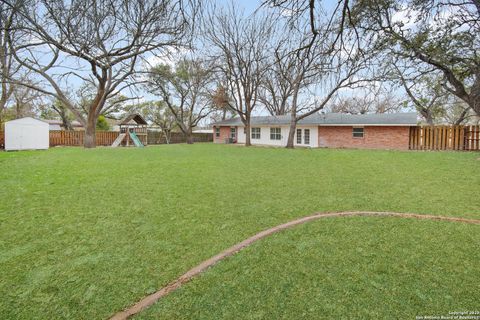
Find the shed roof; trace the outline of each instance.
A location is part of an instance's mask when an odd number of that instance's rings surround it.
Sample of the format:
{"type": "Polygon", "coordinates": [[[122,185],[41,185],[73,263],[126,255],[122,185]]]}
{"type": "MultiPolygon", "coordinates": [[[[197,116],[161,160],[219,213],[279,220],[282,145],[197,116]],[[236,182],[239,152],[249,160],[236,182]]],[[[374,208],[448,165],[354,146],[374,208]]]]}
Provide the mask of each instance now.
{"type": "MultiPolygon", "coordinates": [[[[414,112],[411,113],[369,114],[356,115],[340,113],[333,113],[321,114],[317,113],[309,116],[303,119],[298,122],[299,125],[339,126],[353,126],[357,125],[362,126],[366,125],[375,126],[413,126],[417,124],[417,114],[414,112]]],[[[290,115],[282,115],[280,116],[259,116],[251,118],[251,125],[288,125],[290,122],[290,115]]],[[[244,126],[239,117],[231,119],[217,122],[212,124],[215,126],[244,126]]]]}
{"type": "Polygon", "coordinates": [[[119,124],[121,125],[125,125],[133,123],[130,121],[133,121],[138,124],[145,125],[149,124],[146,121],[140,114],[136,113],[132,113],[132,114],[127,115],[127,117],[122,120],[119,124]]]}
{"type": "Polygon", "coordinates": [[[48,125],[48,123],[42,120],[31,117],[25,117],[17,119],[16,119],[5,122],[6,123],[13,124],[17,123],[20,124],[43,125],[48,125]]]}

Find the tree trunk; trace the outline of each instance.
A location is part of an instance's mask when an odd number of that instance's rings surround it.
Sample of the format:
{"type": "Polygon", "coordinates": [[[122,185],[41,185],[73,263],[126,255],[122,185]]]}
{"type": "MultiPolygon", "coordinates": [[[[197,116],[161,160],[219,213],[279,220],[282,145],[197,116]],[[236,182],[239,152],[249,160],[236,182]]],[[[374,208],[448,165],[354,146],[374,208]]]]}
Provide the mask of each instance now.
{"type": "Polygon", "coordinates": [[[421,108],[419,111],[420,113],[424,118],[427,124],[431,126],[435,124],[434,123],[432,112],[429,109],[425,108],[421,108]]]}
{"type": "Polygon", "coordinates": [[[433,126],[434,124],[433,117],[431,113],[432,112],[428,112],[426,116],[426,121],[428,125],[433,126]]]}
{"type": "Polygon", "coordinates": [[[165,139],[167,144],[170,144],[170,138],[171,132],[169,130],[165,130],[164,133],[165,139]]]}
{"type": "Polygon", "coordinates": [[[246,134],[245,146],[251,146],[251,131],[250,118],[248,117],[245,124],[245,136],[246,134]]]}
{"type": "Polygon", "coordinates": [[[454,123],[454,125],[460,125],[464,122],[467,117],[468,114],[470,110],[470,108],[465,108],[461,113],[454,123]]]}
{"type": "Polygon", "coordinates": [[[193,144],[194,142],[191,128],[186,131],[186,143],[189,144],[193,144]]]}
{"type": "Polygon", "coordinates": [[[288,139],[286,147],[287,148],[293,149],[294,147],[294,142],[296,130],[297,116],[296,118],[297,104],[298,94],[299,90],[299,86],[297,85],[294,92],[292,99],[291,117],[290,124],[288,139]]]}
{"type": "Polygon", "coordinates": [[[84,142],[84,147],[87,148],[95,148],[96,146],[96,119],[94,115],[94,112],[90,112],[88,116],[85,129],[84,142]]]}
{"type": "Polygon", "coordinates": [[[20,100],[16,99],[15,108],[15,119],[18,119],[22,118],[21,110],[21,106],[19,101],[20,100]]]}
{"type": "Polygon", "coordinates": [[[71,123],[66,114],[66,112],[63,112],[60,116],[62,120],[62,124],[65,129],[65,130],[69,130],[69,131],[73,130],[73,127],[71,123]]]}
{"type": "Polygon", "coordinates": [[[476,73],[476,78],[473,85],[472,86],[470,92],[470,100],[468,104],[473,111],[478,115],[476,116],[480,116],[480,72],[476,73]]]}
{"type": "Polygon", "coordinates": [[[292,116],[291,116],[289,132],[286,148],[293,149],[294,147],[295,136],[296,130],[296,117],[292,111],[292,116]]]}
{"type": "MultiPolygon", "coordinates": [[[[3,91],[2,92],[2,95],[0,97],[0,130],[2,130],[3,126],[3,115],[5,111],[6,107],[6,102],[7,104],[6,97],[3,96],[3,91]]],[[[3,90],[4,90],[3,87],[2,85],[2,90],[3,90]]]]}
{"type": "MultiPolygon", "coordinates": [[[[103,78],[105,80],[99,83],[99,86],[95,97],[89,108],[87,117],[84,140],[84,148],[96,148],[96,126],[98,117],[104,105],[105,101],[104,97],[105,91],[105,87],[107,75],[106,74],[107,70],[102,70],[103,78]]],[[[130,138],[129,136],[127,140],[127,145],[130,138]]],[[[127,137],[129,134],[127,129],[127,131],[127,137]]]]}

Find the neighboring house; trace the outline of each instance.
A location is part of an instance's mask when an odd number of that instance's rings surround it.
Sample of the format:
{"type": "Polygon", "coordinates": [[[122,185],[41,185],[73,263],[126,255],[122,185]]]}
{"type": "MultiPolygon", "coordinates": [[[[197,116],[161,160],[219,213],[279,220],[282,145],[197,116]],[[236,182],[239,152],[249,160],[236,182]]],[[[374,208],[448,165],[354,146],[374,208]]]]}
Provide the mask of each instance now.
{"type": "MultiPolygon", "coordinates": [[[[50,127],[50,131],[65,130],[63,123],[61,120],[42,120],[48,123],[50,127]]],[[[109,124],[110,130],[111,131],[120,131],[120,125],[121,120],[118,120],[106,118],[107,123],[109,124]]],[[[71,123],[74,131],[83,131],[84,129],[83,125],[78,121],[74,119],[71,123]]]]}
{"type": "MultiPolygon", "coordinates": [[[[65,130],[63,123],[61,120],[41,120],[48,123],[49,125],[49,130],[52,131],[61,130],[65,130]]],[[[83,131],[84,129],[83,125],[78,121],[76,120],[70,121],[74,131],[83,131]]]]}
{"type": "MultiPolygon", "coordinates": [[[[355,148],[382,149],[394,149],[407,150],[409,146],[409,136],[410,126],[417,126],[417,113],[374,114],[354,115],[337,113],[321,114],[317,113],[300,120],[297,124],[294,142],[296,146],[308,147],[355,148]]],[[[290,115],[282,116],[263,116],[251,118],[251,145],[286,146],[288,138],[290,115]]],[[[213,125],[214,143],[245,143],[246,135],[244,126],[239,117],[214,123],[213,125]]]]}
{"type": "Polygon", "coordinates": [[[212,129],[210,128],[198,128],[196,129],[195,129],[191,132],[196,133],[212,133],[212,129]]]}

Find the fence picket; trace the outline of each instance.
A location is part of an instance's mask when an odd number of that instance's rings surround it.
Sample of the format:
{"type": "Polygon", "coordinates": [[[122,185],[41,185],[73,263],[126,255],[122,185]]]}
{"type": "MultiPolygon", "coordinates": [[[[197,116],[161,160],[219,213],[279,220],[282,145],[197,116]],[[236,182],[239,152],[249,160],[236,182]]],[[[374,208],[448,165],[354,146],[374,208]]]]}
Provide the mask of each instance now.
{"type": "Polygon", "coordinates": [[[421,141],[420,143],[421,139],[422,129],[421,127],[416,127],[416,148],[415,148],[416,150],[420,149],[421,141]]]}
{"type": "Polygon", "coordinates": [[[472,126],[472,131],[473,147],[476,151],[479,147],[479,133],[478,126],[472,126]]]}
{"type": "Polygon", "coordinates": [[[409,150],[467,150],[476,151],[480,150],[480,125],[472,125],[466,126],[458,125],[456,126],[419,126],[410,128],[409,145],[409,150]]]}

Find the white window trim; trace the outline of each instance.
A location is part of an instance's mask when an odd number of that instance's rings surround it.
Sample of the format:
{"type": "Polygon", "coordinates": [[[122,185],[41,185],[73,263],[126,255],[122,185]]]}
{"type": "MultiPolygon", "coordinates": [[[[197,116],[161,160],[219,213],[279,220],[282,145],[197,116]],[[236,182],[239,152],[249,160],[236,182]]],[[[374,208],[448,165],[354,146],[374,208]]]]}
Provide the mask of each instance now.
{"type": "Polygon", "coordinates": [[[261,138],[261,128],[259,127],[252,127],[251,130],[251,139],[258,140],[262,139],[261,138]],[[257,130],[259,131],[254,133],[254,129],[257,130]],[[254,135],[255,133],[255,137],[254,135]],[[258,138],[257,136],[258,134],[258,138]]]}
{"type": "Polygon", "coordinates": [[[275,141],[280,141],[282,138],[281,131],[281,127],[270,127],[270,140],[275,141]],[[275,139],[272,139],[272,134],[276,137],[275,139]],[[272,130],[275,130],[275,133],[272,133],[272,130]],[[278,133],[277,131],[278,129],[278,133]],[[278,140],[277,138],[278,137],[278,140]]]}
{"type": "Polygon", "coordinates": [[[310,140],[311,136],[311,130],[309,129],[304,129],[303,132],[303,141],[305,145],[310,145],[311,139],[310,140]],[[306,137],[307,137],[306,133],[308,130],[308,144],[307,141],[306,137]]]}

